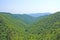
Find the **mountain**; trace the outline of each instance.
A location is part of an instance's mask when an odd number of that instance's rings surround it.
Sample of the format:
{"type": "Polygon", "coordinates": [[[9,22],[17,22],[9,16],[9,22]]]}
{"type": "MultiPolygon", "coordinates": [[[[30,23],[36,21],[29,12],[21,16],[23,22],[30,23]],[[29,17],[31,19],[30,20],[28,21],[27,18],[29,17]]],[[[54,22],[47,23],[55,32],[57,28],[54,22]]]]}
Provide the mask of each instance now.
{"type": "MultiPolygon", "coordinates": [[[[18,40],[17,36],[18,38],[18,35],[21,35],[19,37],[21,37],[24,33],[26,25],[23,21],[19,20],[16,20],[14,16],[10,13],[6,13],[2,12],[0,14],[0,40],[15,40],[13,39],[18,40]]],[[[20,38],[20,39],[21,39],[22,38],[20,38]]]]}
{"type": "Polygon", "coordinates": [[[52,14],[50,13],[30,13],[32,14],[27,14],[33,17],[45,16],[52,14]]]}
{"type": "Polygon", "coordinates": [[[13,14],[13,15],[17,20],[21,20],[27,24],[30,24],[34,22],[38,19],[40,19],[41,16],[47,16],[51,14],[49,13],[36,13],[32,14],[13,14]]]}
{"type": "Polygon", "coordinates": [[[32,16],[26,15],[25,13],[24,15],[20,15],[20,14],[18,14],[16,15],[16,14],[11,14],[12,13],[0,12],[0,40],[60,40],[60,12],[57,12],[53,14],[47,15],[47,16],[31,17],[32,16]],[[30,25],[27,24],[30,23],[30,25]],[[33,19],[33,21],[31,21],[33,19]],[[36,18],[36,19],[35,18],[36,18]],[[37,21],[36,21],[37,20],[37,21]],[[30,22],[29,21],[30,21],[30,22]],[[34,22],[33,21],[34,21],[34,22]]]}
{"type": "Polygon", "coordinates": [[[29,27],[29,33],[37,35],[36,37],[39,38],[36,40],[40,39],[38,40],[60,40],[60,12],[55,12],[57,13],[47,16],[46,16],[43,18],[39,20],[33,24],[31,24],[33,25],[29,27]]]}
{"type": "Polygon", "coordinates": [[[21,20],[27,24],[33,23],[36,18],[26,14],[13,14],[13,15],[17,20],[21,20]]]}

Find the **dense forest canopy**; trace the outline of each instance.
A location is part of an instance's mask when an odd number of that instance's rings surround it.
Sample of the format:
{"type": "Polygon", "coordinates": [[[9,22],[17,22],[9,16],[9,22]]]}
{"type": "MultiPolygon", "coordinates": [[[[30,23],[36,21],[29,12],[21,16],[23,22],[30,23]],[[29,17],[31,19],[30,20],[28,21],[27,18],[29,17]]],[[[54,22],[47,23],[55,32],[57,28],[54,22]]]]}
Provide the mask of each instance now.
{"type": "Polygon", "coordinates": [[[56,12],[56,13],[45,16],[35,17],[37,18],[27,15],[23,14],[25,15],[20,15],[18,16],[17,14],[13,14],[4,12],[0,12],[0,40],[60,40],[60,12],[56,12]]]}

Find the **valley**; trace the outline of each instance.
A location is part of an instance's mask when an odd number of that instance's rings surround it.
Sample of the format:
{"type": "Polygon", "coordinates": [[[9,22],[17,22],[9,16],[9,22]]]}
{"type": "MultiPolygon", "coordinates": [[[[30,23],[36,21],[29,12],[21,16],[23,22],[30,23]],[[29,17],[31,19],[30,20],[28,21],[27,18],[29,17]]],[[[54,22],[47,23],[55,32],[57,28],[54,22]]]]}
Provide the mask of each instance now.
{"type": "Polygon", "coordinates": [[[57,12],[53,14],[47,14],[49,13],[45,14],[27,14],[29,15],[25,14],[13,14],[5,12],[0,12],[0,40],[60,40],[60,12],[57,12]]]}

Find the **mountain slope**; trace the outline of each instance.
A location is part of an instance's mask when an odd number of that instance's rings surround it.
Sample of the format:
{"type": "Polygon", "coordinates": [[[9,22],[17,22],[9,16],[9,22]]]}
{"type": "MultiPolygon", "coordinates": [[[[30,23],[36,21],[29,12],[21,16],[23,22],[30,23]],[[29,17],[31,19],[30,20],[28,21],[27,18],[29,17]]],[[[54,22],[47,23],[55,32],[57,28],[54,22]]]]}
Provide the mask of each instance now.
{"type": "MultiPolygon", "coordinates": [[[[22,36],[25,32],[24,33],[25,29],[26,24],[20,20],[19,21],[15,19],[12,15],[13,14],[7,13],[9,14],[5,13],[0,13],[0,40],[18,40],[17,36],[18,37],[25,37],[23,36],[22,36]],[[18,36],[19,35],[21,36],[18,36]]],[[[18,38],[21,39],[23,38],[18,38]]]]}
{"type": "Polygon", "coordinates": [[[41,39],[38,40],[60,40],[60,12],[55,12],[57,13],[44,17],[46,18],[41,19],[37,22],[33,24],[34,25],[30,27],[29,32],[32,34],[39,35],[36,37],[41,39]],[[40,37],[38,37],[38,36],[39,36],[40,37]]]}
{"type": "MultiPolygon", "coordinates": [[[[2,12],[0,13],[0,40],[60,40],[60,12],[56,12],[55,14],[52,14],[47,16],[45,16],[41,18],[40,16],[39,19],[37,19],[37,21],[34,21],[33,25],[32,22],[28,22],[31,23],[29,26],[27,23],[25,23],[25,21],[29,21],[30,20],[31,21],[30,15],[29,17],[24,14],[24,18],[23,15],[19,15],[19,16],[18,15],[14,15],[10,13],[4,13],[4,12],[2,12]],[[29,20],[27,20],[28,18],[29,20]],[[22,19],[23,18],[23,19],[22,19]],[[29,19],[30,18],[30,19],[29,19]],[[25,19],[26,19],[26,20],[25,19]],[[25,21],[24,20],[25,20],[25,21]]],[[[35,20],[35,19],[34,20],[35,20]]]]}
{"type": "Polygon", "coordinates": [[[27,24],[33,23],[33,22],[36,18],[28,15],[26,14],[13,14],[13,15],[17,20],[21,20],[27,24]]]}

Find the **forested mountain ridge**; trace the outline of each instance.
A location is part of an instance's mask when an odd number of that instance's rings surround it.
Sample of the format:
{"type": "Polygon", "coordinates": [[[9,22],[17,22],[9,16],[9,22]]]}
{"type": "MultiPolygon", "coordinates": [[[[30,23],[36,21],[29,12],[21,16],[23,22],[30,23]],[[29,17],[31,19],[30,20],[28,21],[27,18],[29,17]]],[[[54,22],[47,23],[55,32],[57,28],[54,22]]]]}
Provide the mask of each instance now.
{"type": "Polygon", "coordinates": [[[12,16],[12,14],[5,14],[5,13],[0,13],[0,40],[14,40],[14,39],[17,40],[18,38],[17,37],[20,34],[21,36],[24,33],[26,24],[20,20],[17,20],[12,16]],[[16,38],[15,38],[16,37],[16,38]]]}
{"type": "MultiPolygon", "coordinates": [[[[38,21],[36,21],[30,25],[29,25],[23,21],[18,18],[15,18],[17,17],[13,15],[10,13],[3,13],[5,12],[2,13],[1,11],[0,16],[0,40],[60,40],[60,12],[56,12],[55,14],[47,15],[49,16],[39,17],[40,18],[36,20],[38,21]]],[[[21,17],[22,17],[22,16],[21,15],[21,17]]],[[[24,17],[25,17],[25,16],[24,15],[24,17]]],[[[27,19],[27,21],[28,21],[28,20],[27,19]]]]}
{"type": "Polygon", "coordinates": [[[17,20],[21,20],[27,24],[33,23],[36,18],[26,14],[13,14],[13,15],[17,20]]]}
{"type": "MultiPolygon", "coordinates": [[[[31,26],[29,30],[30,32],[30,33],[39,35],[40,36],[40,40],[60,40],[60,12],[56,12],[56,13],[45,17],[45,18],[39,20],[38,22],[34,23],[32,27],[31,26]]],[[[37,36],[37,38],[38,38],[38,37],[37,36]]]]}

